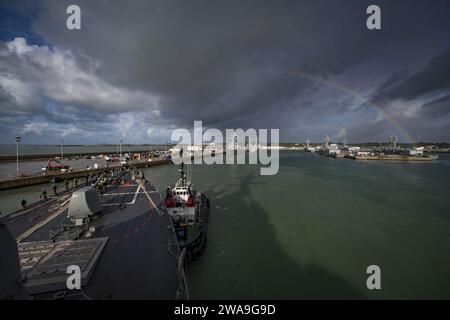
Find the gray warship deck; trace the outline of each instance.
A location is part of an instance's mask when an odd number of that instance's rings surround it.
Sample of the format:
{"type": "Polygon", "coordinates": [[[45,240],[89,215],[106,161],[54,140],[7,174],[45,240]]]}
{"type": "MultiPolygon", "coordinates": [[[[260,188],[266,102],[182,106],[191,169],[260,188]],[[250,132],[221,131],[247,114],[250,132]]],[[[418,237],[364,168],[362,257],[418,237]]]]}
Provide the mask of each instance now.
{"type": "Polygon", "coordinates": [[[59,298],[92,299],[175,299],[184,285],[179,268],[180,251],[170,218],[164,209],[160,196],[150,183],[140,184],[128,178],[124,185],[113,186],[106,192],[100,195],[103,210],[99,217],[91,222],[88,227],[95,228],[92,237],[75,239],[69,237],[52,239],[64,222],[67,216],[69,197],[49,200],[40,204],[23,214],[14,214],[2,220],[17,240],[23,275],[30,292],[37,299],[59,298]],[[70,290],[61,287],[61,283],[65,284],[67,266],[81,260],[86,266],[81,290],[70,290]],[[35,290],[34,284],[47,281],[48,288],[35,290]],[[71,250],[72,254],[55,253],[55,248],[71,250]],[[40,245],[41,257],[36,251],[35,243],[40,245]],[[77,245],[84,247],[84,253],[80,250],[74,249],[77,245]]]}

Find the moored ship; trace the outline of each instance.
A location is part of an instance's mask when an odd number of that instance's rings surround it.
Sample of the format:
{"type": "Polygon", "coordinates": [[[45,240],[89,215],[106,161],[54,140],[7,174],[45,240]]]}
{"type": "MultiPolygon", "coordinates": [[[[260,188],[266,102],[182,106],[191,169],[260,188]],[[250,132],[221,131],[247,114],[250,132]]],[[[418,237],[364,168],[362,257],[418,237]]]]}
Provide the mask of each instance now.
{"type": "Polygon", "coordinates": [[[164,203],[171,218],[176,232],[180,249],[186,249],[186,260],[189,262],[198,259],[203,253],[207,245],[207,234],[208,218],[210,206],[209,200],[206,195],[194,189],[191,181],[184,171],[184,163],[181,162],[180,177],[173,187],[167,187],[164,203]]]}

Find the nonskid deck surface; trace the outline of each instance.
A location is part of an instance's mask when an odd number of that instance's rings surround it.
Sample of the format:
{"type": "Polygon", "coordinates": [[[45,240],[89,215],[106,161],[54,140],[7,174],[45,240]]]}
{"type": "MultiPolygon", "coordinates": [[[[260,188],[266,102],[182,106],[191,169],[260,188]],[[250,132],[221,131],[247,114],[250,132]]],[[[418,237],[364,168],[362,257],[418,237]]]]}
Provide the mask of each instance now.
{"type": "Polygon", "coordinates": [[[34,226],[42,222],[48,218],[58,210],[64,207],[67,209],[67,204],[71,194],[70,193],[55,197],[51,197],[45,201],[41,201],[22,212],[19,211],[3,218],[0,221],[8,226],[8,228],[14,237],[17,238],[25,232],[34,226]]]}
{"type": "MultiPolygon", "coordinates": [[[[97,261],[93,272],[87,285],[82,288],[81,292],[72,291],[58,292],[58,296],[64,295],[76,298],[109,299],[175,299],[178,287],[178,267],[179,247],[169,217],[163,208],[161,198],[155,189],[150,183],[144,184],[137,183],[128,177],[124,185],[110,187],[108,191],[100,196],[103,210],[100,218],[92,222],[88,227],[95,226],[95,232],[93,238],[104,238],[108,239],[97,261]]],[[[16,239],[22,236],[21,243],[50,240],[50,233],[61,229],[61,225],[67,215],[68,207],[63,201],[54,200],[20,216],[3,219],[16,239]],[[33,230],[36,224],[43,224],[39,229],[33,230]]],[[[37,296],[37,298],[51,298],[55,296],[55,291],[37,296]]]]}

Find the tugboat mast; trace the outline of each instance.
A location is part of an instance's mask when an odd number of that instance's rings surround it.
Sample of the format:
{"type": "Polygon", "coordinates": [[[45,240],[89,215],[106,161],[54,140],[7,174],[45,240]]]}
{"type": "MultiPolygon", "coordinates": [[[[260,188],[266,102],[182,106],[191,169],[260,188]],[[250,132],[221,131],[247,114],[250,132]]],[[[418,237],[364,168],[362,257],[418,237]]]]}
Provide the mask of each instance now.
{"type": "Polygon", "coordinates": [[[183,154],[184,150],[185,149],[181,148],[180,153],[180,157],[182,161],[181,164],[181,169],[179,170],[180,172],[181,178],[180,176],[181,184],[184,185],[185,185],[186,181],[186,176],[184,171],[184,167],[183,154]]]}
{"type": "Polygon", "coordinates": [[[186,176],[184,170],[184,163],[182,160],[181,164],[181,168],[180,171],[182,183],[184,185],[186,182],[187,181],[186,176]]]}

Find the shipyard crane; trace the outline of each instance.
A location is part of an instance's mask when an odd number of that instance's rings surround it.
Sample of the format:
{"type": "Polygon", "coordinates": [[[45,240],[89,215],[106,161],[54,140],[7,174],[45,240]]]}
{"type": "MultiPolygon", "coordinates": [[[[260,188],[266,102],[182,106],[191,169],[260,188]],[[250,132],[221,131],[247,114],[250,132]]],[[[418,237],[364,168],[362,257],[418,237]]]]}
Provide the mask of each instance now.
{"type": "Polygon", "coordinates": [[[330,140],[329,136],[327,134],[324,139],[324,141],[323,145],[325,149],[328,149],[329,148],[330,140]]]}
{"type": "Polygon", "coordinates": [[[397,148],[398,138],[394,135],[392,135],[391,138],[390,143],[393,150],[396,150],[397,148]]]}

